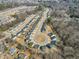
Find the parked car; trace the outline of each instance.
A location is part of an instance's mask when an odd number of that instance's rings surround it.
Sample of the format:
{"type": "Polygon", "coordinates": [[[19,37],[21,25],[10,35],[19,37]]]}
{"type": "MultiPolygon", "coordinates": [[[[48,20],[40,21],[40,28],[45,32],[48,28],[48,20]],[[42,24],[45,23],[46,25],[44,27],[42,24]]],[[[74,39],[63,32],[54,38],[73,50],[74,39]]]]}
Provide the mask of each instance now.
{"type": "Polygon", "coordinates": [[[57,39],[56,36],[57,35],[52,35],[51,38],[51,44],[55,44],[57,39]]]}
{"type": "Polygon", "coordinates": [[[10,48],[10,54],[12,55],[16,52],[16,48],[10,48]]]}
{"type": "Polygon", "coordinates": [[[52,35],[51,38],[51,40],[56,40],[56,35],[52,35]]]}
{"type": "Polygon", "coordinates": [[[46,47],[47,46],[40,46],[40,50],[43,51],[45,51],[46,47]]]}
{"type": "Polygon", "coordinates": [[[50,49],[51,48],[51,44],[47,44],[46,47],[50,49]]]}

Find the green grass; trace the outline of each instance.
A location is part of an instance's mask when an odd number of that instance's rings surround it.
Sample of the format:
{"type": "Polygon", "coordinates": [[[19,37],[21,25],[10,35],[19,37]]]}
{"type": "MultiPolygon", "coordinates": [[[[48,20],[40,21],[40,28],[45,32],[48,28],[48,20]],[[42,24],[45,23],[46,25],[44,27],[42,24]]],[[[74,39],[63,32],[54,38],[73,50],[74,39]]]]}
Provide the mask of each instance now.
{"type": "Polygon", "coordinates": [[[2,3],[1,5],[0,3],[0,10],[1,10],[12,7],[11,4],[6,4],[2,3]]]}
{"type": "Polygon", "coordinates": [[[31,48],[33,44],[31,41],[29,44],[28,42],[28,47],[31,48]]]}
{"type": "Polygon", "coordinates": [[[3,32],[7,30],[7,28],[0,27],[0,32],[3,32]]]}
{"type": "Polygon", "coordinates": [[[5,47],[5,51],[8,52],[9,52],[9,48],[7,47],[5,47]]]}
{"type": "Polygon", "coordinates": [[[0,10],[5,10],[3,9],[11,8],[19,5],[16,3],[15,4],[11,3],[0,3],[0,10]]]}
{"type": "MultiPolygon", "coordinates": [[[[0,26],[0,32],[3,32],[16,25],[21,22],[19,19],[15,19],[17,20],[13,21],[10,23],[0,26]]],[[[23,19],[22,21],[24,21],[23,19]]]]}

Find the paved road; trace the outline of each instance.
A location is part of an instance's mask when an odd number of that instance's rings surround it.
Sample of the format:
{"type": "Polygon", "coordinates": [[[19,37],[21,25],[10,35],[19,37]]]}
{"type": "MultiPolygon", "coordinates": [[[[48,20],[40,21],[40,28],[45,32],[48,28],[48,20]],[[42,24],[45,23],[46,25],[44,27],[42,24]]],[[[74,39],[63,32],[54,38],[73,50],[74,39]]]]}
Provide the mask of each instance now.
{"type": "Polygon", "coordinates": [[[26,26],[27,28],[27,24],[36,16],[34,15],[30,15],[32,16],[27,17],[24,22],[21,22],[20,24],[10,31],[13,36],[17,36],[26,26]]]}
{"type": "Polygon", "coordinates": [[[27,11],[31,11],[35,9],[37,7],[35,6],[28,6],[30,7],[26,6],[19,6],[21,7],[12,8],[4,11],[0,11],[0,25],[5,24],[7,24],[17,19],[14,18],[10,16],[13,15],[16,13],[17,14],[21,13],[25,13],[27,11]]]}
{"type": "Polygon", "coordinates": [[[22,22],[15,27],[11,29],[13,30],[7,31],[9,32],[4,32],[6,35],[4,38],[0,39],[0,41],[4,40],[9,37],[9,39],[12,35],[14,37],[11,37],[15,39],[20,33],[22,33],[25,29],[29,31],[34,29],[32,27],[37,20],[40,16],[39,14],[35,15],[33,14],[31,15],[30,16],[26,18],[24,22],[22,22]]]}
{"type": "MultiPolygon", "coordinates": [[[[10,31],[13,36],[14,37],[11,37],[15,39],[19,34],[20,36],[20,32],[21,33],[26,29],[28,32],[29,30],[29,34],[33,29],[32,27],[37,20],[40,16],[39,14],[35,15],[32,15],[26,18],[24,22],[23,22],[17,26],[12,30],[10,31]]],[[[26,31],[26,33],[27,33],[27,32],[26,31]]]]}
{"type": "Polygon", "coordinates": [[[26,39],[28,37],[29,38],[31,34],[35,29],[35,28],[38,23],[40,19],[41,15],[37,15],[39,16],[36,16],[33,20],[28,26],[28,28],[26,28],[25,32],[26,34],[25,33],[26,39]]]}
{"type": "Polygon", "coordinates": [[[1,12],[0,10],[0,15],[3,15],[6,16],[4,15],[8,16],[15,13],[20,12],[22,9],[22,12],[24,8],[24,10],[27,9],[28,11],[33,9],[37,7],[35,5],[34,7],[32,6],[27,7],[29,6],[19,6],[21,7],[12,8],[8,10],[6,10],[1,12]]]}
{"type": "Polygon", "coordinates": [[[41,29],[43,25],[43,24],[45,21],[47,17],[47,12],[48,14],[49,9],[46,9],[43,14],[42,17],[37,25],[35,29],[30,36],[31,41],[35,43],[35,44],[44,45],[45,45],[47,41],[47,37],[45,41],[45,42],[42,43],[42,44],[35,42],[37,36],[40,35],[41,29]]]}

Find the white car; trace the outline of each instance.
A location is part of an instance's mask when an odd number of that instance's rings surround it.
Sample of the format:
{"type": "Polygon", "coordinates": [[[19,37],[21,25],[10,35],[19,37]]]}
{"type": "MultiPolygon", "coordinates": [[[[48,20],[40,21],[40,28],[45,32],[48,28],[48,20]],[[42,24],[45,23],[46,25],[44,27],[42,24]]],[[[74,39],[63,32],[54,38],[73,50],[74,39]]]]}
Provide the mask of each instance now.
{"type": "Polygon", "coordinates": [[[51,38],[52,41],[56,41],[57,40],[56,35],[52,35],[51,38]]]}

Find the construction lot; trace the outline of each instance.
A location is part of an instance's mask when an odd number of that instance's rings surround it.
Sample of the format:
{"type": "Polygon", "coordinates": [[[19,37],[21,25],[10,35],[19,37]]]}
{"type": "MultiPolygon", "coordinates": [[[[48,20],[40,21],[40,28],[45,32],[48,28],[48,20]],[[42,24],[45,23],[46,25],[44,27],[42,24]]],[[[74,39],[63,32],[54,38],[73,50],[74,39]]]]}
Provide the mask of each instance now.
{"type": "MultiPolygon", "coordinates": [[[[48,8],[44,8],[43,10],[36,12],[38,13],[33,13],[29,15],[24,18],[18,18],[20,19],[24,19],[24,20],[19,22],[19,23],[14,26],[13,26],[9,29],[8,29],[2,33],[6,34],[5,35],[4,37],[0,39],[0,42],[5,42],[6,48],[8,49],[6,49],[9,54],[9,56],[7,54],[7,58],[10,56],[11,57],[14,59],[15,58],[19,58],[17,57],[20,53],[22,55],[26,55],[22,58],[26,58],[25,59],[31,56],[30,48],[31,49],[37,49],[41,51],[41,47],[46,46],[44,47],[52,48],[53,43],[52,45],[51,43],[52,41],[49,35],[48,34],[53,32],[50,26],[46,24],[45,23],[46,19],[47,20],[49,9],[48,8]]],[[[9,15],[14,16],[12,18],[16,19],[15,18],[15,14],[18,12],[14,12],[9,15]]],[[[24,8],[23,6],[22,10],[24,8]]],[[[12,9],[11,13],[13,11],[12,9]]],[[[4,56],[6,54],[2,55],[4,56]]],[[[3,57],[1,58],[5,59],[3,57]]]]}

